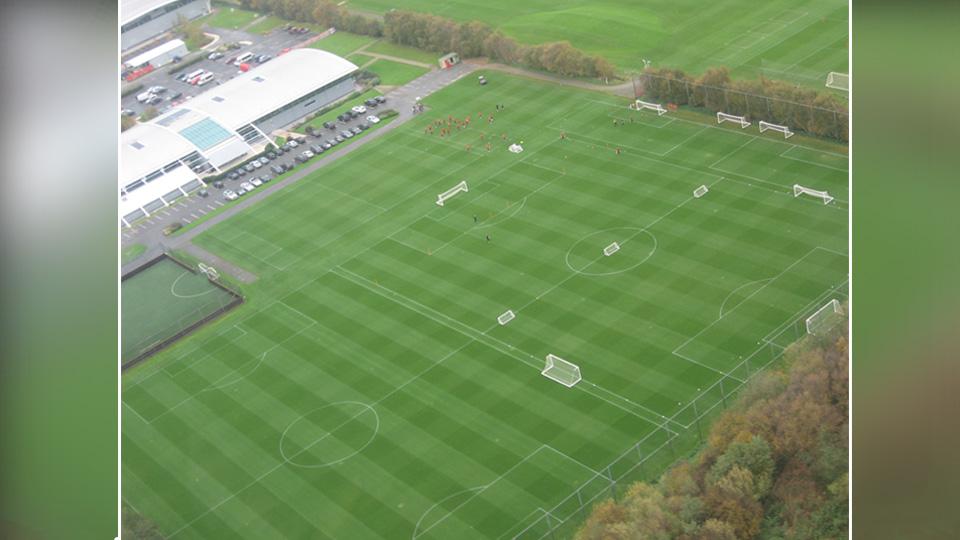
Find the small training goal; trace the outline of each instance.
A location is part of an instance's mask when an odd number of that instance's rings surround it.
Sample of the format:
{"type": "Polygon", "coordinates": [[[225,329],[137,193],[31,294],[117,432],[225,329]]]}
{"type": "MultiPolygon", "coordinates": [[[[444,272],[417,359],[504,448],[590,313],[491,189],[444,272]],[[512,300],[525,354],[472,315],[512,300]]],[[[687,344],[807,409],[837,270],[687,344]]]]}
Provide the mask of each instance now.
{"type": "Polygon", "coordinates": [[[742,128],[747,128],[752,124],[743,116],[738,116],[725,113],[721,112],[717,112],[717,123],[720,124],[724,122],[732,122],[738,124],[742,128]]]}
{"type": "Polygon", "coordinates": [[[445,202],[454,196],[462,192],[468,192],[469,190],[466,181],[462,181],[452,188],[442,193],[438,194],[436,204],[443,207],[445,202]]]}
{"type": "Polygon", "coordinates": [[[201,262],[198,266],[199,271],[205,275],[209,280],[214,281],[218,280],[220,276],[217,270],[213,267],[205,264],[201,262]]]}
{"type": "Polygon", "coordinates": [[[659,117],[668,112],[662,105],[657,103],[647,102],[637,99],[629,108],[639,111],[646,109],[656,111],[659,117]]]}
{"type": "Polygon", "coordinates": [[[515,314],[512,310],[508,310],[504,312],[504,313],[497,317],[497,321],[501,326],[505,325],[511,321],[515,318],[515,314]]]}
{"type": "Polygon", "coordinates": [[[793,187],[795,197],[799,197],[801,195],[809,195],[821,199],[824,204],[828,204],[835,199],[826,191],[817,190],[796,184],[793,187]]]}
{"type": "Polygon", "coordinates": [[[707,186],[705,185],[701,185],[694,190],[693,194],[694,198],[699,198],[705,195],[709,190],[707,186]]]}
{"type": "Polygon", "coordinates": [[[849,74],[834,72],[830,72],[827,77],[825,86],[829,88],[845,91],[849,91],[850,78],[849,74]]]}
{"type": "Polygon", "coordinates": [[[610,256],[619,251],[620,250],[620,246],[616,241],[607,246],[603,250],[603,256],[610,256]]]}
{"type": "Polygon", "coordinates": [[[761,133],[762,133],[768,130],[775,131],[783,133],[785,139],[790,137],[795,134],[786,126],[769,123],[764,121],[760,121],[758,125],[761,133]]]}
{"type": "Polygon", "coordinates": [[[567,361],[553,354],[547,354],[546,359],[545,366],[541,373],[548,378],[567,387],[572,387],[578,383],[581,379],[580,369],[577,365],[567,361]]]}
{"type": "Polygon", "coordinates": [[[819,309],[805,321],[807,333],[815,335],[828,329],[834,325],[840,318],[841,308],[838,299],[833,299],[819,309]]]}
{"type": "Polygon", "coordinates": [[[508,150],[513,153],[520,153],[523,151],[523,147],[519,144],[514,143],[514,144],[509,145],[508,150]]]}

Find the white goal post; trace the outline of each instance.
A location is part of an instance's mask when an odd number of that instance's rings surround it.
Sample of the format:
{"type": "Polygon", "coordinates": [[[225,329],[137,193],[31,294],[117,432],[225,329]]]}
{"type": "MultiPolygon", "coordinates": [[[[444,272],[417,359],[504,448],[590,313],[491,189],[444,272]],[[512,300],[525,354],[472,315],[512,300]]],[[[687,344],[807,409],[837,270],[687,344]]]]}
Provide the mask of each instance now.
{"type": "Polygon", "coordinates": [[[545,366],[541,373],[548,378],[569,388],[577,384],[581,379],[580,367],[553,354],[547,354],[545,366]]]}
{"type": "Polygon", "coordinates": [[[668,112],[661,104],[643,101],[639,99],[636,99],[634,104],[629,107],[638,111],[645,109],[653,110],[660,116],[668,112]]]}
{"type": "Polygon", "coordinates": [[[826,191],[817,190],[796,184],[793,186],[794,192],[794,196],[797,197],[804,194],[819,198],[823,201],[824,204],[828,204],[835,199],[826,191]]]}
{"type": "Polygon", "coordinates": [[[516,316],[512,310],[508,310],[504,312],[504,313],[497,317],[497,322],[502,326],[513,320],[516,316]]]}
{"type": "Polygon", "coordinates": [[[725,113],[721,112],[717,112],[717,123],[720,124],[726,121],[733,122],[739,124],[741,128],[747,128],[752,124],[743,116],[738,116],[725,113]]]}
{"type": "Polygon", "coordinates": [[[761,133],[767,130],[777,131],[783,133],[785,139],[790,137],[795,134],[786,126],[769,123],[764,121],[760,121],[758,125],[761,133]]]}
{"type": "Polygon", "coordinates": [[[620,246],[616,241],[607,246],[603,250],[603,256],[610,256],[620,250],[620,246]]]}
{"type": "Polygon", "coordinates": [[[693,194],[694,198],[699,198],[705,195],[709,190],[707,186],[706,185],[702,185],[700,186],[694,190],[693,194]]]}
{"type": "Polygon", "coordinates": [[[199,271],[205,275],[209,279],[214,281],[219,279],[219,274],[216,269],[201,262],[202,263],[198,263],[198,267],[199,271]]]}
{"type": "Polygon", "coordinates": [[[452,188],[440,194],[438,194],[436,204],[440,206],[444,206],[445,201],[449,199],[457,194],[461,192],[469,192],[468,187],[466,181],[462,181],[452,188]]]}
{"type": "Polygon", "coordinates": [[[815,334],[832,326],[838,319],[836,315],[841,311],[839,300],[833,299],[819,309],[805,321],[807,334],[815,334]]]}
{"type": "Polygon", "coordinates": [[[849,91],[850,78],[849,74],[834,72],[830,72],[827,77],[825,86],[829,88],[846,91],[849,91]]]}

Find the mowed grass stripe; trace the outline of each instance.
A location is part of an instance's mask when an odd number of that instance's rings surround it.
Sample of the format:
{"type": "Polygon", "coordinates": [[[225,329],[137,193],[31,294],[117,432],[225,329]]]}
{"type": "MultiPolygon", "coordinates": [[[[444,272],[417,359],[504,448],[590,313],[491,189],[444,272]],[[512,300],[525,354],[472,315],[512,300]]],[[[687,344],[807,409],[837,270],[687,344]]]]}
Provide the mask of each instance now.
{"type": "MultiPolygon", "coordinates": [[[[143,453],[124,455],[124,467],[139,475],[124,496],[169,534],[196,520],[174,537],[197,538],[225,534],[248,538],[278,537],[383,538],[412,535],[418,519],[436,502],[448,512],[475,488],[512,471],[543,443],[598,470],[654,429],[658,410],[670,413],[716,381],[728,355],[738,355],[795,312],[788,304],[811,302],[833,284],[835,271],[811,270],[798,289],[776,286],[764,295],[762,280],[778,274],[815,245],[846,252],[845,211],[793,198],[779,164],[794,172],[837,168],[834,158],[815,150],[672,119],[638,116],[641,126],[612,126],[611,114],[625,112],[626,101],[492,73],[487,87],[466,79],[427,99],[428,111],[400,129],[339,161],[207,232],[218,254],[229,257],[232,239],[242,260],[282,253],[295,259],[283,272],[266,265],[235,320],[243,324],[217,338],[189,341],[157,359],[171,371],[125,378],[125,402],[145,418],[127,414],[124,434],[155,453],[153,465],[143,453]],[[659,246],[643,264],[608,277],[576,276],[565,264],[566,253],[586,236],[608,227],[649,227],[659,246]],[[363,444],[375,418],[367,413],[326,434],[350,409],[328,415],[318,408],[345,401],[368,403],[375,408],[381,427],[363,451],[335,466],[312,469],[282,463],[280,435],[293,424],[287,450],[307,448],[302,459],[317,460],[346,455],[363,444]],[[539,375],[546,351],[580,361],[586,381],[570,390],[539,375]],[[471,126],[444,138],[423,133],[427,123],[472,115],[471,126]],[[577,130],[602,132],[626,149],[622,156],[577,139],[577,130]],[[465,179],[472,188],[442,208],[434,204],[436,194],[465,179]],[[727,156],[743,168],[743,174],[728,174],[709,167],[727,156]],[[576,112],[568,140],[560,141],[557,120],[576,112]],[[496,103],[506,103],[492,124],[477,123],[477,112],[492,112],[496,103]],[[517,319],[501,328],[494,318],[505,309],[516,309],[517,319]],[[694,363],[671,353],[698,332],[688,351],[694,363]],[[405,244],[447,242],[431,255],[405,244]],[[709,331],[725,301],[730,321],[709,331]],[[712,186],[705,198],[692,200],[691,191],[701,183],[712,186]],[[523,139],[525,152],[507,153],[507,144],[523,139]],[[638,145],[641,134],[671,145],[638,145]],[[479,151],[481,133],[493,148],[479,151]]],[[[532,466],[503,477],[516,495],[515,503],[481,501],[446,520],[454,537],[473,527],[507,529],[563,493],[532,466]]],[[[653,240],[637,234],[614,257],[602,258],[601,234],[573,250],[572,258],[598,271],[620,271],[645,257],[653,240]]]]}

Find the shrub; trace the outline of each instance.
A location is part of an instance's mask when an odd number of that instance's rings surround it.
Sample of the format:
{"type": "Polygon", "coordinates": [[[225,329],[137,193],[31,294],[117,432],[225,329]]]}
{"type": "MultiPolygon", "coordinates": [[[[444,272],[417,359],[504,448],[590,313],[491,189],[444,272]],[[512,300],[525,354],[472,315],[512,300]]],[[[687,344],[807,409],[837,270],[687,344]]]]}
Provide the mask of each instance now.
{"type": "Polygon", "coordinates": [[[138,92],[144,88],[144,85],[141,83],[130,84],[124,85],[121,91],[121,98],[125,97],[138,92]]]}

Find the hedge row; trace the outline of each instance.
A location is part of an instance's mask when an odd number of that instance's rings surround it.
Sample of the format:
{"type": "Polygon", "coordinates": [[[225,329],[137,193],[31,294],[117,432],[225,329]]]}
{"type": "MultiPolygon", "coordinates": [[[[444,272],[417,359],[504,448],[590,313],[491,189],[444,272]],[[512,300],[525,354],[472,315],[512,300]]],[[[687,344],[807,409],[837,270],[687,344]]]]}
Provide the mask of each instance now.
{"type": "Polygon", "coordinates": [[[708,109],[713,112],[723,112],[787,126],[796,131],[801,131],[817,136],[847,141],[849,129],[849,112],[846,104],[833,93],[806,88],[785,82],[765,79],[747,80],[731,80],[728,69],[724,67],[708,69],[702,76],[695,78],[675,69],[647,69],[642,76],[644,99],[708,109]]]}

